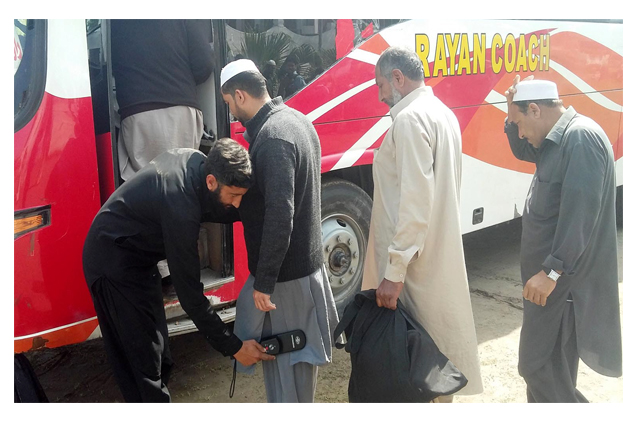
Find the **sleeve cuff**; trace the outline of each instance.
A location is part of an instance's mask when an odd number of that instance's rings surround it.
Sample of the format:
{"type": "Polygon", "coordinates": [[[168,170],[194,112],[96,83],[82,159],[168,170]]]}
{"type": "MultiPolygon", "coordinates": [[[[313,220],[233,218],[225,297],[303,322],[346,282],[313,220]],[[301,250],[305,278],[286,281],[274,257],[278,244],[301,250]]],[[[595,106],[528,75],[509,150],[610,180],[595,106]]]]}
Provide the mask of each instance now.
{"type": "Polygon", "coordinates": [[[267,294],[272,295],[275,289],[275,286],[276,282],[268,283],[261,281],[257,278],[256,277],[253,287],[256,291],[267,294]]]}
{"type": "Polygon", "coordinates": [[[400,265],[388,264],[385,273],[384,278],[392,282],[404,282],[406,275],[406,267],[400,265]]]}
{"type": "Polygon", "coordinates": [[[552,269],[556,271],[562,271],[564,275],[568,273],[567,272],[564,267],[563,262],[563,261],[558,259],[551,255],[549,255],[544,261],[542,264],[543,267],[548,269],[552,269]]]}
{"type": "Polygon", "coordinates": [[[207,340],[213,348],[220,352],[224,356],[230,357],[234,355],[242,348],[243,342],[234,334],[227,328],[224,334],[229,333],[228,338],[223,344],[217,344],[211,339],[207,338],[207,340]]]}

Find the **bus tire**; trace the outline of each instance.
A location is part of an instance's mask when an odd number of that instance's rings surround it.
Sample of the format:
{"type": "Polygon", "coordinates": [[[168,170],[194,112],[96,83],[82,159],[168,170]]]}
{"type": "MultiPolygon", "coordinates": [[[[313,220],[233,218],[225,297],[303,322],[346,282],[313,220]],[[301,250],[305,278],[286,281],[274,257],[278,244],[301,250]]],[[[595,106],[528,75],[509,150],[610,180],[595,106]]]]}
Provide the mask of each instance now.
{"type": "Polygon", "coordinates": [[[361,287],[372,206],[372,200],[366,192],[353,183],[340,179],[331,179],[322,183],[322,204],[321,209],[323,253],[325,266],[338,312],[341,317],[345,308],[353,299],[356,293],[360,291],[361,287]]]}

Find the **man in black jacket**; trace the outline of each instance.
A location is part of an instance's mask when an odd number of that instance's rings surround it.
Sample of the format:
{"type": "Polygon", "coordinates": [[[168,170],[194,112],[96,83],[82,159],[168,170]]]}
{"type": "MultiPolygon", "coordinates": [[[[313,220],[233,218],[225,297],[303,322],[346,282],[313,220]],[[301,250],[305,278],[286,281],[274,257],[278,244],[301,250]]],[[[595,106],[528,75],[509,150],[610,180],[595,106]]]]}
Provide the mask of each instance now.
{"type": "Polygon", "coordinates": [[[196,87],[208,79],[214,69],[214,58],[211,43],[211,20],[127,20],[111,20],[111,43],[112,61],[121,125],[118,146],[121,177],[126,181],[155,157],[170,149],[180,147],[198,149],[203,132],[203,115],[197,100],[196,87]]]}
{"type": "Polygon", "coordinates": [[[251,183],[251,166],[247,151],[231,139],[220,139],[215,143],[207,157],[199,151],[188,149],[173,149],[159,156],[114,192],[95,217],[86,239],[83,254],[84,273],[93,300],[106,350],[118,384],[126,402],[169,402],[171,397],[166,386],[172,364],[168,343],[168,335],[160,278],[156,263],[166,257],[172,272],[173,284],[182,307],[212,346],[226,356],[233,356],[242,364],[248,365],[274,358],[265,354],[264,349],[253,340],[241,342],[218,317],[203,292],[197,243],[201,221],[230,222],[238,220],[237,208],[251,183]]]}
{"type": "Polygon", "coordinates": [[[256,184],[248,190],[238,211],[243,223],[250,275],[238,298],[237,305],[237,318],[234,331],[240,338],[261,338],[299,329],[306,334],[306,345],[302,350],[278,355],[276,361],[263,364],[267,402],[313,402],[318,367],[331,361],[331,334],[338,321],[337,312],[323,263],[320,214],[321,158],[319,138],[312,124],[305,116],[283,104],[282,98],[271,99],[268,94],[265,80],[251,60],[242,59],[228,64],[221,72],[221,92],[232,113],[246,128],[245,138],[248,142],[256,184]]]}

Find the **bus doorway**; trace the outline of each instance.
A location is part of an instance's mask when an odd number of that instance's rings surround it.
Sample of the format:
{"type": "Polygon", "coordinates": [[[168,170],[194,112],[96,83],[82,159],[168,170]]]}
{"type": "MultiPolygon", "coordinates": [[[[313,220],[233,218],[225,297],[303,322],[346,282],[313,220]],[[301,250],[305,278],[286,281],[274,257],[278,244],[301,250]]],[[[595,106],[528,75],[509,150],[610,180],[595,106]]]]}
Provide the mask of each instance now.
{"type": "MultiPolygon", "coordinates": [[[[113,66],[112,41],[115,30],[111,20],[87,20],[87,39],[97,151],[100,181],[101,203],[104,204],[108,198],[124,181],[121,174],[122,170],[123,147],[120,135],[122,123],[120,106],[118,104],[118,80],[114,77],[113,66]]],[[[202,112],[204,131],[200,140],[199,149],[206,155],[217,138],[229,136],[229,119],[224,103],[219,95],[219,75],[214,71],[224,66],[226,55],[226,43],[219,41],[224,39],[224,26],[220,20],[208,20],[207,40],[214,53],[214,70],[207,79],[196,87],[198,107],[202,112]]],[[[205,293],[214,292],[226,285],[234,283],[233,224],[205,223],[201,225],[198,243],[201,272],[201,280],[205,293]]],[[[195,326],[187,319],[178,301],[175,289],[171,281],[170,271],[165,261],[158,264],[163,280],[163,293],[167,318],[172,323],[179,323],[180,334],[187,327],[191,330],[195,330],[195,326]]],[[[230,297],[209,297],[214,307],[224,306],[235,299],[234,294],[240,291],[240,287],[229,291],[230,297]]]]}

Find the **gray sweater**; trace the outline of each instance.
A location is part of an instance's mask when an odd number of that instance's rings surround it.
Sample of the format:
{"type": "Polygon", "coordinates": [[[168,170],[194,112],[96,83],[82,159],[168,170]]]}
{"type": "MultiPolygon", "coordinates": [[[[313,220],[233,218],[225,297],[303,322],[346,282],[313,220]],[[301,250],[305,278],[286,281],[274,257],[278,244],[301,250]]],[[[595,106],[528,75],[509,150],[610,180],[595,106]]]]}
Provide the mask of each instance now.
{"type": "Polygon", "coordinates": [[[256,184],[244,195],[239,210],[244,227],[244,235],[247,249],[249,270],[255,278],[254,289],[267,294],[273,293],[276,282],[283,282],[310,275],[322,266],[321,211],[320,191],[321,187],[321,150],[318,136],[312,124],[305,116],[283,104],[282,98],[278,97],[265,104],[255,116],[246,123],[245,138],[248,142],[256,184]]]}

